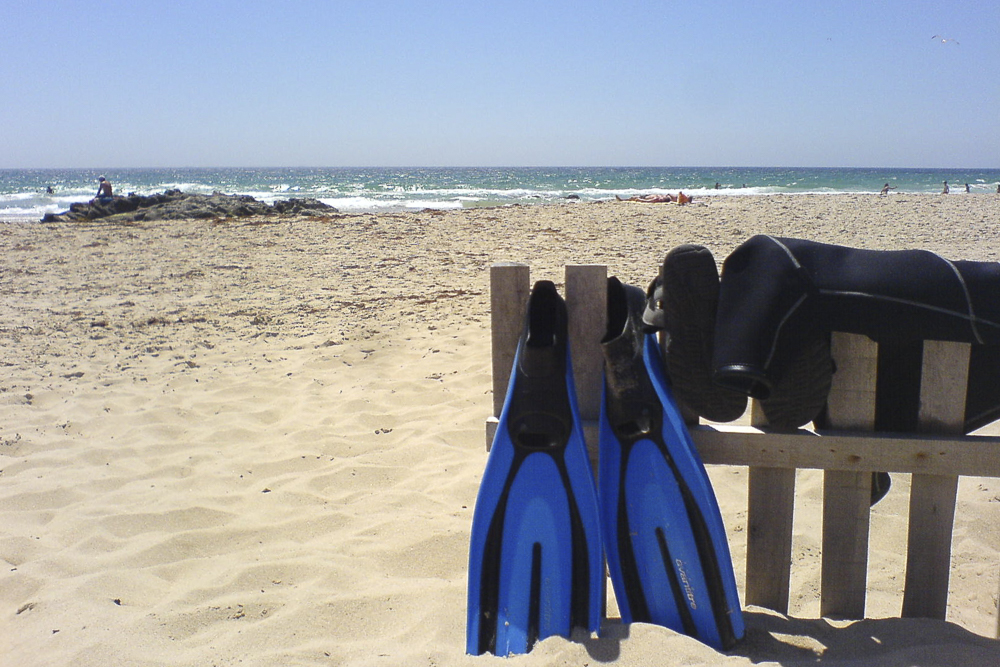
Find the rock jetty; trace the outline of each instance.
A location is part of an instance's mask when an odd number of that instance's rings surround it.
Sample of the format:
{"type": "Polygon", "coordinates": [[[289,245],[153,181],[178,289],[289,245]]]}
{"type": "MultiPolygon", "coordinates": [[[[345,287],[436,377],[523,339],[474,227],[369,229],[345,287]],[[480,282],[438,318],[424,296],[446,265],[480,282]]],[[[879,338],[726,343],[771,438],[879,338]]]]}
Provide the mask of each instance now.
{"type": "Polygon", "coordinates": [[[41,222],[57,222],[90,221],[105,219],[118,222],[263,216],[333,215],[339,213],[337,209],[312,198],[280,200],[271,205],[247,195],[228,195],[217,192],[210,195],[190,194],[174,189],[163,193],[146,196],[131,194],[127,196],[114,196],[110,202],[100,202],[96,199],[88,203],[73,203],[69,210],[62,213],[50,213],[45,215],[41,222]]]}

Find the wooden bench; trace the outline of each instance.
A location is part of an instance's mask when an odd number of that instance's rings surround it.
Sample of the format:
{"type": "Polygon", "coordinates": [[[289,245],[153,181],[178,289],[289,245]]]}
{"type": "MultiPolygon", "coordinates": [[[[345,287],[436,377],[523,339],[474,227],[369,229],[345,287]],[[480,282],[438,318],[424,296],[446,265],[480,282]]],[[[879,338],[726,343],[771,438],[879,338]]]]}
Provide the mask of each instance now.
{"type": "MultiPolygon", "coordinates": [[[[763,414],[752,401],[750,426],[701,425],[693,415],[690,421],[691,433],[705,463],[749,467],[745,603],[788,613],[796,469],[824,470],[824,491],[820,612],[823,617],[862,619],[866,613],[871,472],[912,473],[908,543],[902,617],[946,618],[952,536],[959,476],[1000,477],[1000,437],[962,436],[970,345],[935,341],[924,341],[918,433],[894,434],[874,433],[878,345],[866,337],[835,332],[832,343],[837,369],[828,402],[829,421],[835,430],[782,432],[768,431],[763,414]]],[[[606,266],[600,265],[566,265],[565,289],[574,372],[581,414],[592,459],[596,461],[603,361],[599,343],[605,329],[606,266]]],[[[530,268],[525,264],[501,263],[491,267],[493,415],[487,421],[487,448],[492,439],[504,398],[531,285],[530,268]]]]}

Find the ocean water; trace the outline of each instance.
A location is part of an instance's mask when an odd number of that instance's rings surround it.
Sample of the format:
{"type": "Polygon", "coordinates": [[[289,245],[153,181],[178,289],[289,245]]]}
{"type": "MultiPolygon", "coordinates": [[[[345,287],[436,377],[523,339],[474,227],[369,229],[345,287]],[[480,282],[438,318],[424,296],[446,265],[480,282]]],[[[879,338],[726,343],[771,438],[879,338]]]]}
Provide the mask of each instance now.
{"type": "Polygon", "coordinates": [[[761,168],[635,168],[566,167],[560,168],[262,168],[110,169],[102,172],[86,169],[0,170],[0,222],[40,220],[45,213],[66,211],[73,202],[88,201],[97,191],[97,176],[104,175],[113,183],[116,193],[146,195],[172,189],[195,193],[247,194],[266,202],[299,197],[314,197],[344,212],[396,211],[565,202],[570,198],[585,202],[652,193],[683,192],[697,196],[757,196],[777,194],[877,193],[886,182],[902,193],[939,193],[947,180],[954,193],[963,193],[967,182],[972,192],[996,192],[1000,178],[1000,169],[761,168]]]}

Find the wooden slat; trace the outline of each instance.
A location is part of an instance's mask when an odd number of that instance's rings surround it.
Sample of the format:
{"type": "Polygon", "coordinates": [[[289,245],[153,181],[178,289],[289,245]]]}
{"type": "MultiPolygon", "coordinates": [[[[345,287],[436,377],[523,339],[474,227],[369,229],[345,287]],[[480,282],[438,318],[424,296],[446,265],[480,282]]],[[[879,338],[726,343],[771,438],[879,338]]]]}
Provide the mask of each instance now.
{"type": "Polygon", "coordinates": [[[1000,477],[1000,436],[943,436],[822,431],[769,432],[755,427],[703,425],[690,430],[704,463],[711,464],[788,468],[915,473],[1000,477]]]}
{"type": "MultiPolygon", "coordinates": [[[[933,474],[914,474],[911,484],[907,566],[902,613],[903,617],[921,617],[942,619],[946,618],[952,536],[958,481],[956,474],[944,474],[936,468],[933,474]]],[[[963,428],[970,348],[968,344],[925,341],[919,419],[921,431],[933,433],[961,433],[963,428]]]]}
{"type": "MultiPolygon", "coordinates": [[[[871,473],[862,471],[826,470],[824,476],[824,494],[821,579],[821,616],[856,619],[864,618],[867,589],[867,576],[870,512],[871,473]]],[[[828,401],[828,420],[833,427],[861,431],[873,431],[875,423],[875,392],[877,369],[877,345],[867,337],[837,332],[832,335],[832,352],[837,365],[828,401]]]]}
{"type": "Polygon", "coordinates": [[[875,400],[878,354],[878,345],[868,337],[854,334],[834,332],[831,337],[831,350],[837,369],[834,375],[827,405],[827,413],[828,419],[833,428],[840,430],[852,430],[873,431],[875,422],[875,400]]]}
{"type": "Polygon", "coordinates": [[[505,262],[494,264],[491,268],[491,314],[493,397],[493,415],[498,416],[501,411],[506,393],[518,342],[524,326],[525,309],[530,291],[530,268],[524,264],[505,262]]]}
{"type": "MultiPolygon", "coordinates": [[[[566,298],[569,321],[569,335],[574,378],[580,415],[585,422],[595,422],[599,419],[603,381],[603,354],[599,345],[606,328],[606,312],[607,268],[603,265],[566,265],[565,270],[566,298]]],[[[584,435],[591,461],[596,474],[598,467],[599,445],[596,431],[585,428],[584,435]]]]}
{"type": "MultiPolygon", "coordinates": [[[[565,270],[565,295],[567,306],[571,355],[579,412],[584,425],[583,432],[596,478],[599,465],[599,423],[603,382],[604,357],[599,344],[606,330],[606,314],[607,268],[603,265],[566,265],[565,270]]],[[[601,616],[606,615],[607,594],[606,589],[601,596],[602,604],[601,616]]],[[[602,578],[603,585],[607,587],[607,578],[602,578]]]]}
{"type": "Polygon", "coordinates": [[[795,470],[763,467],[754,467],[749,470],[748,493],[748,522],[745,603],[768,608],[784,614],[788,612],[793,508],[794,504],[795,470]]]}
{"type": "Polygon", "coordinates": [[[930,433],[961,433],[964,425],[965,400],[968,379],[969,357],[971,349],[970,344],[926,340],[924,344],[921,384],[919,423],[921,432],[930,433]]]}
{"type": "Polygon", "coordinates": [[[528,265],[510,262],[501,262],[491,266],[491,338],[493,393],[493,415],[487,418],[485,431],[487,452],[491,447],[498,423],[498,417],[502,409],[519,338],[523,329],[525,310],[530,290],[530,270],[528,265]]]}
{"type": "Polygon", "coordinates": [[[606,329],[606,302],[607,270],[605,265],[566,265],[565,270],[566,298],[569,321],[569,335],[578,402],[581,418],[585,420],[595,420],[599,418],[603,380],[603,355],[600,344],[606,329]]]}
{"type": "Polygon", "coordinates": [[[834,618],[861,619],[865,617],[870,515],[871,473],[829,470],[824,473],[824,491],[820,612],[823,617],[834,618]]]}
{"type": "MultiPolygon", "coordinates": [[[[748,535],[746,569],[746,603],[772,609],[786,614],[788,610],[794,506],[795,470],[765,466],[750,467],[748,481],[748,535]]],[[[750,406],[752,424],[765,427],[767,420],[759,403],[755,399],[750,406]]]]}

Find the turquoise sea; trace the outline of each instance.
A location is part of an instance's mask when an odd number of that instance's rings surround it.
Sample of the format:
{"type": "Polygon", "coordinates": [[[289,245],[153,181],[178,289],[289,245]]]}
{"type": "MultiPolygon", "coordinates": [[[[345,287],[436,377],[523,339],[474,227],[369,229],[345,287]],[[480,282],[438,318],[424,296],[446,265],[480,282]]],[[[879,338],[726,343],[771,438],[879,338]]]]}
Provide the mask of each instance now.
{"type": "Polygon", "coordinates": [[[297,197],[314,197],[345,212],[440,209],[518,204],[545,204],[577,199],[586,202],[651,193],[684,192],[697,196],[756,196],[779,194],[877,193],[886,182],[902,193],[940,193],[946,180],[954,193],[964,193],[967,183],[971,192],[996,193],[1000,177],[1000,169],[804,168],[561,167],[556,168],[195,168],[173,169],[66,169],[0,170],[0,222],[37,221],[46,213],[68,210],[70,203],[89,200],[97,193],[97,176],[106,175],[118,193],[150,194],[174,188],[195,193],[247,194],[268,202],[297,197]]]}

